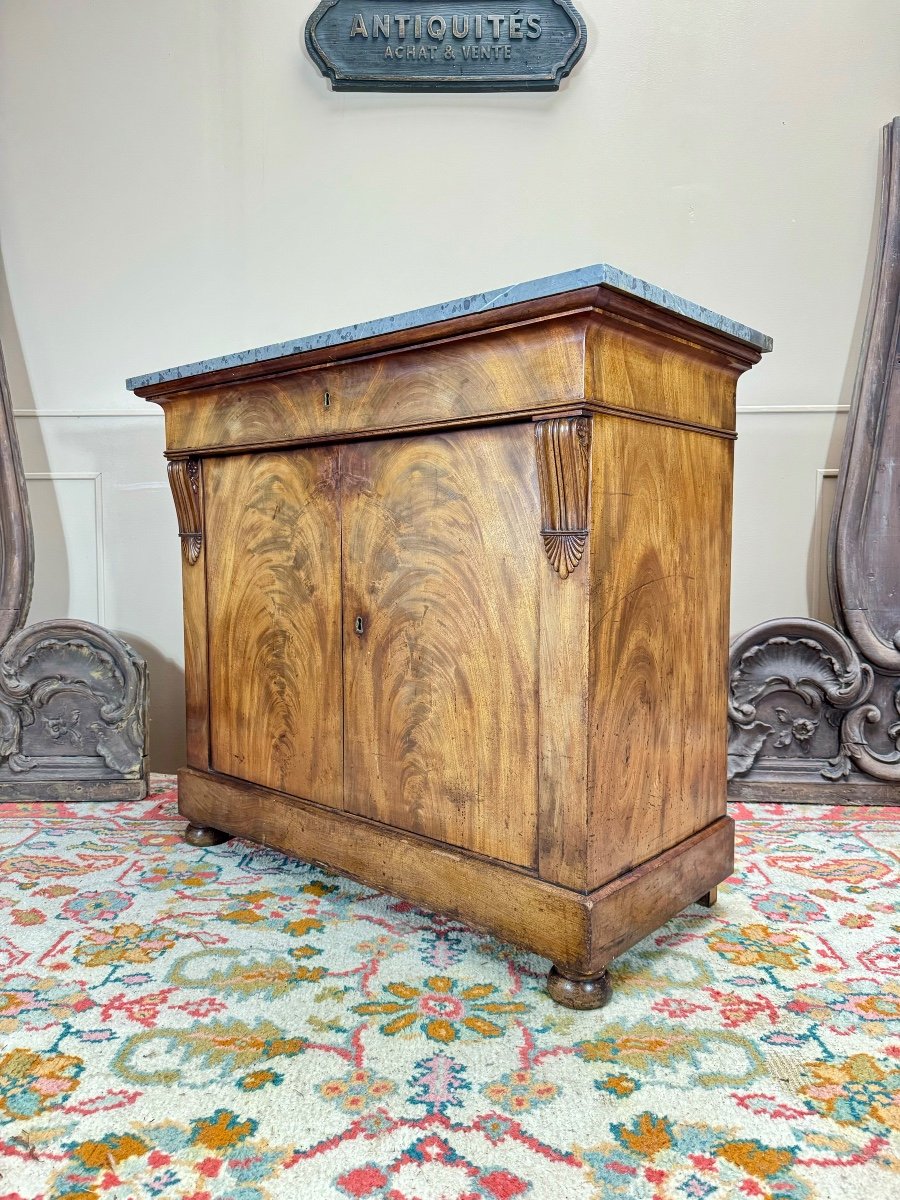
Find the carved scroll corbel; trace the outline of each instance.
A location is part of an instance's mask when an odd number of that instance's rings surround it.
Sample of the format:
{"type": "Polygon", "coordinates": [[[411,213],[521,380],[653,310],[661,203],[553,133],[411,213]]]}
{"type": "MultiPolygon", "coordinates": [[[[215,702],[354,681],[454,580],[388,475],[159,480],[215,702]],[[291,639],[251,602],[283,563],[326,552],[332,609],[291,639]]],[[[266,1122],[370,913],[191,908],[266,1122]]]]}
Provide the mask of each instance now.
{"type": "Polygon", "coordinates": [[[576,569],[583,555],[588,535],[589,516],[591,420],[583,417],[562,417],[535,422],[536,455],[542,514],[541,535],[548,560],[563,580],[576,569]]]}
{"type": "Polygon", "coordinates": [[[197,459],[171,461],[168,465],[168,477],[175,505],[183,556],[186,562],[191,566],[197,562],[202,546],[203,535],[200,496],[200,465],[197,459]]]}

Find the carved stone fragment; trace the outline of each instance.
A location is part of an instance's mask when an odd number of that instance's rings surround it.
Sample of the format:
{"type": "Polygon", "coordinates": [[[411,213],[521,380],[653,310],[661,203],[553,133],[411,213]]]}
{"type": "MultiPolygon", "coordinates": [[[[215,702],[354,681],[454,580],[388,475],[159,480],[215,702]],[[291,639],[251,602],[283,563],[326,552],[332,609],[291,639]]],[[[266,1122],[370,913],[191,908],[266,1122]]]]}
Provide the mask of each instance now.
{"type": "MultiPolygon", "coordinates": [[[[144,712],[146,705],[146,667],[122,640],[98,626],[83,621],[51,620],[29,626],[15,634],[0,651],[0,795],[11,794],[14,777],[26,788],[40,780],[39,792],[63,796],[72,782],[110,780],[136,782],[139,789],[144,776],[144,712]]],[[[117,799],[128,789],[112,788],[117,799]]]]}
{"type": "Polygon", "coordinates": [[[0,800],[38,800],[137,799],[146,793],[147,666],[124,641],[93,623],[74,620],[49,620],[25,627],[32,589],[34,550],[24,475],[3,359],[0,353],[0,800]]]}
{"type": "Polygon", "coordinates": [[[851,643],[837,631],[817,621],[800,619],[766,623],[750,630],[732,643],[729,706],[729,779],[751,770],[764,746],[783,752],[775,758],[801,759],[807,774],[815,770],[824,781],[845,778],[850,771],[850,757],[836,733],[842,714],[867,700],[873,688],[873,669],[861,661],[851,643]],[[792,704],[787,697],[798,698],[792,704]]]}
{"type": "Polygon", "coordinates": [[[553,568],[564,580],[577,567],[583,555],[588,535],[589,506],[591,422],[587,417],[563,417],[535,422],[537,464],[542,513],[541,534],[546,554],[553,568]]]}
{"type": "Polygon", "coordinates": [[[732,793],[751,799],[782,798],[819,800],[831,803],[897,803],[900,780],[900,614],[900,503],[894,466],[900,454],[900,116],[885,128],[881,217],[871,295],[839,477],[829,550],[829,581],[838,630],[815,620],[788,619],[769,621],[736,638],[731,647],[729,717],[729,775],[732,793]]]}

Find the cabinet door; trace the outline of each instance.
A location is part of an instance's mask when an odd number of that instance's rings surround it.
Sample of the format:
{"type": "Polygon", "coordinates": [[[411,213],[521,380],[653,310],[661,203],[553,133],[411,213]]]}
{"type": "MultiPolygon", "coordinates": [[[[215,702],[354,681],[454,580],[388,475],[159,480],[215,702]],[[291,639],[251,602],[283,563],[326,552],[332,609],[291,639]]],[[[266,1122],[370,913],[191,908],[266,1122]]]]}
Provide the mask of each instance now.
{"type": "Polygon", "coordinates": [[[204,464],[206,548],[210,658],[211,753],[213,769],[327,805],[342,807],[342,719],[339,449],[316,447],[294,452],[245,455],[208,459],[204,464]]]}
{"type": "Polygon", "coordinates": [[[345,806],[350,811],[499,859],[530,866],[536,857],[537,780],[538,584],[542,555],[533,426],[522,424],[347,445],[342,448],[345,706],[345,806]]]}

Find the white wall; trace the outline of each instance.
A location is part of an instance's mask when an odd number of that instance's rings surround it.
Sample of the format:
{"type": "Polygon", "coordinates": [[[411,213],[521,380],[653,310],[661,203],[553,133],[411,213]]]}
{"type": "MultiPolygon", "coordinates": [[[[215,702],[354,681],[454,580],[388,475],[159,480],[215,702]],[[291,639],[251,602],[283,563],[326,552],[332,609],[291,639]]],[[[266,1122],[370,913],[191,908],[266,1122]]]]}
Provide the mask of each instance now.
{"type": "Polygon", "coordinates": [[[589,27],[589,50],[559,94],[445,96],[332,94],[302,50],[301,28],[315,0],[66,0],[0,0],[0,236],[10,297],[0,294],[0,324],[35,507],[38,573],[34,615],[75,615],[105,621],[144,651],[151,665],[154,767],[171,769],[181,760],[179,555],[174,517],[164,483],[162,419],[123,390],[126,376],[605,260],[770,333],[777,347],[739,386],[733,627],[771,617],[828,609],[821,587],[822,503],[830,500],[858,344],[874,215],[880,127],[900,111],[900,4],[895,0],[578,0],[589,27]]]}

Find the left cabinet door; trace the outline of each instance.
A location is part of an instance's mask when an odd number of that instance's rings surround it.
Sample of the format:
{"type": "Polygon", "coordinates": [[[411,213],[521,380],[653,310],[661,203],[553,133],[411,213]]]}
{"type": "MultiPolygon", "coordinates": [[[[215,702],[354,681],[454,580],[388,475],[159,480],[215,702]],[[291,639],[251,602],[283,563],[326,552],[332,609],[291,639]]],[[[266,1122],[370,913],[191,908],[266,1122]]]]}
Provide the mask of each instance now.
{"type": "Polygon", "coordinates": [[[339,448],[313,447],[303,450],[209,458],[204,461],[205,519],[210,677],[211,757],[214,770],[333,807],[343,807],[341,617],[341,533],[339,448]]]}

